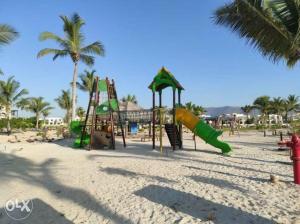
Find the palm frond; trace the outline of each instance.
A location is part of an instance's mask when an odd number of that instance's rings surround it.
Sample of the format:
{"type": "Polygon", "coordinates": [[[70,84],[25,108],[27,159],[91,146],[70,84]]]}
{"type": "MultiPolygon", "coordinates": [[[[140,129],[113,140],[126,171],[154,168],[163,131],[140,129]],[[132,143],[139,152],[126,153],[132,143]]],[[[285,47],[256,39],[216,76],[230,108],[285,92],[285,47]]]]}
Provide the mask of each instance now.
{"type": "Polygon", "coordinates": [[[42,41],[49,40],[53,40],[59,43],[64,43],[65,41],[64,39],[55,34],[51,32],[45,31],[46,32],[42,32],[39,37],[39,40],[42,41]]]}
{"type": "Polygon", "coordinates": [[[94,59],[95,61],[94,57],[86,54],[80,54],[80,61],[81,61],[87,65],[90,66],[94,65],[94,59]]]}
{"type": "Polygon", "coordinates": [[[97,41],[93,43],[87,46],[86,46],[83,48],[81,50],[82,53],[90,54],[94,54],[104,56],[105,54],[105,52],[104,47],[102,43],[98,41],[97,41]]]}
{"type": "Polygon", "coordinates": [[[275,62],[285,58],[289,58],[290,55],[294,55],[297,53],[297,49],[292,48],[292,35],[285,25],[276,20],[272,17],[274,13],[269,11],[274,7],[274,3],[271,8],[265,8],[266,6],[263,0],[235,0],[234,2],[219,9],[215,12],[214,18],[216,24],[223,25],[231,29],[232,31],[237,33],[241,38],[245,38],[250,45],[259,50],[260,53],[264,56],[275,62]]]}
{"type": "Polygon", "coordinates": [[[38,58],[51,54],[54,54],[53,60],[54,60],[59,56],[63,57],[68,55],[68,53],[70,53],[65,50],[56,49],[50,48],[46,48],[41,50],[40,50],[37,55],[37,59],[38,58]]]}
{"type": "Polygon", "coordinates": [[[19,99],[21,97],[30,93],[29,92],[27,89],[22,89],[21,91],[14,96],[13,101],[15,101],[19,99]]]}
{"type": "Polygon", "coordinates": [[[8,44],[17,38],[19,34],[18,33],[14,28],[8,25],[4,24],[0,24],[0,45],[3,45],[8,44]]]}

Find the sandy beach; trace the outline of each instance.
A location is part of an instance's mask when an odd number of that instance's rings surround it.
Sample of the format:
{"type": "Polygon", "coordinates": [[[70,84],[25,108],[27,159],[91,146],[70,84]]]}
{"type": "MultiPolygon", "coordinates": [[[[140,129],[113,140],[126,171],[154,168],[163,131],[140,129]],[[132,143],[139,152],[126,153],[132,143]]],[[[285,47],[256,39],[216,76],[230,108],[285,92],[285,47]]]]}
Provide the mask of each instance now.
{"type": "MultiPolygon", "coordinates": [[[[151,142],[141,143],[139,138],[127,140],[128,147],[124,149],[119,145],[117,151],[93,151],[75,150],[67,146],[71,141],[63,140],[52,143],[7,143],[7,136],[1,136],[0,157],[0,202],[1,206],[0,223],[20,223],[9,218],[4,209],[6,201],[12,198],[25,199],[31,199],[33,203],[33,212],[21,223],[156,223],[262,223],[298,223],[300,218],[300,188],[293,184],[293,176],[291,163],[287,152],[278,152],[276,144],[278,137],[263,137],[261,133],[247,132],[237,136],[229,136],[225,133],[223,138],[233,146],[234,151],[231,157],[221,156],[217,150],[197,139],[197,151],[193,150],[194,144],[190,135],[185,134],[184,143],[185,150],[173,152],[168,146],[168,156],[162,155],[157,151],[151,150],[151,142]],[[273,184],[269,180],[271,175],[276,175],[281,182],[273,184]]],[[[165,138],[165,145],[169,145],[165,138]]]]}

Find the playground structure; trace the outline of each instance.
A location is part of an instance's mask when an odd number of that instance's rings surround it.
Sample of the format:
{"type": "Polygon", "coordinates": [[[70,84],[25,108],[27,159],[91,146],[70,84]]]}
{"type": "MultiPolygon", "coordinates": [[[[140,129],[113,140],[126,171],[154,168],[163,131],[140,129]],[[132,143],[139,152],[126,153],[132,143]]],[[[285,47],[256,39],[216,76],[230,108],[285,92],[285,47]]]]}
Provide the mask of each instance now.
{"type": "Polygon", "coordinates": [[[114,80],[111,81],[107,78],[103,79],[99,79],[99,77],[96,77],[93,84],[93,91],[90,93],[88,106],[85,120],[83,124],[80,122],[71,122],[71,129],[73,133],[77,134],[77,137],[74,143],[74,147],[78,148],[87,147],[87,149],[102,149],[106,147],[110,149],[115,149],[115,126],[120,128],[123,141],[123,146],[126,147],[124,132],[120,113],[119,104],[116,90],[114,80]]]}
{"type": "Polygon", "coordinates": [[[173,104],[172,113],[173,115],[172,124],[164,124],[166,132],[173,150],[176,150],[177,145],[181,150],[182,146],[182,124],[186,126],[189,129],[196,135],[202,139],[207,143],[217,148],[221,149],[223,154],[227,154],[231,151],[231,147],[226,143],[218,140],[218,138],[222,133],[222,131],[218,131],[214,129],[204,121],[200,119],[192,113],[181,106],[181,91],[185,89],[181,85],[175,78],[166,68],[162,67],[162,68],[154,78],[148,88],[152,91],[153,112],[152,117],[152,124],[153,122],[152,131],[152,148],[155,149],[156,130],[155,126],[156,122],[156,114],[159,113],[160,150],[163,151],[162,140],[162,117],[163,113],[162,100],[162,92],[165,88],[170,87],[172,88],[173,98],[173,104]],[[156,108],[155,99],[155,93],[158,92],[159,96],[159,106],[160,107],[156,108]],[[178,93],[178,102],[176,105],[176,89],[178,93]]]}

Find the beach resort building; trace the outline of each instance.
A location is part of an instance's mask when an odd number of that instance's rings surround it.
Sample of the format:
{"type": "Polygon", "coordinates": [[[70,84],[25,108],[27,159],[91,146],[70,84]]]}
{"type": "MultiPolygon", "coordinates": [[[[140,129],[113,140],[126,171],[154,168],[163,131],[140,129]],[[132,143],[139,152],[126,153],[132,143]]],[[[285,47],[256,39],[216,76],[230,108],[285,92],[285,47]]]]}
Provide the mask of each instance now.
{"type": "Polygon", "coordinates": [[[48,126],[59,126],[64,124],[63,118],[59,117],[47,117],[45,120],[45,125],[48,126]]]}

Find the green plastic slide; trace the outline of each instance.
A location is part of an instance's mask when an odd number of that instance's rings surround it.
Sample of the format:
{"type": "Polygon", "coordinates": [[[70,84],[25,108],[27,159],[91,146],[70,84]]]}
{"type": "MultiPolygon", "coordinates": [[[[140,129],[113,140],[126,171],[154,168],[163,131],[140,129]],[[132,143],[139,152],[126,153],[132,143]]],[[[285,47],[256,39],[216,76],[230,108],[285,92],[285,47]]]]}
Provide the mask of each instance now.
{"type": "Polygon", "coordinates": [[[224,154],[228,154],[231,150],[231,149],[230,145],[225,142],[219,141],[218,138],[222,133],[222,131],[218,131],[213,128],[204,121],[200,119],[192,113],[189,111],[183,108],[177,108],[176,111],[176,120],[181,123],[185,125],[188,128],[207,143],[217,148],[221,149],[222,153],[224,154]]]}
{"type": "MultiPolygon", "coordinates": [[[[82,125],[80,121],[72,121],[70,124],[70,129],[72,133],[76,135],[75,142],[74,140],[73,147],[76,148],[81,148],[81,144],[80,144],[82,132],[82,125]]],[[[82,144],[83,142],[82,146],[86,146],[86,145],[90,144],[90,136],[88,135],[84,135],[82,139],[83,139],[82,144]]]]}

